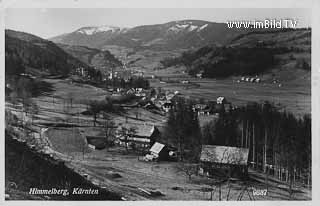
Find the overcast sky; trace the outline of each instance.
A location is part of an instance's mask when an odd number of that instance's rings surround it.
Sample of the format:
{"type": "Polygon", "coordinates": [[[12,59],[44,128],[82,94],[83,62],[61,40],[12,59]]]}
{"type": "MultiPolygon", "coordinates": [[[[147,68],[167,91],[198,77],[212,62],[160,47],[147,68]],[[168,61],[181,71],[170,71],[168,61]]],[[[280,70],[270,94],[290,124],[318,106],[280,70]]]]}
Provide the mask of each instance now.
{"type": "Polygon", "coordinates": [[[6,9],[5,16],[5,24],[6,28],[31,33],[43,38],[47,38],[66,33],[71,32],[81,27],[88,26],[93,26],[110,25],[124,27],[132,27],[140,25],[144,25],[164,23],[177,20],[190,19],[205,20],[215,22],[225,22],[231,20],[253,20],[276,19],[286,19],[288,18],[298,20],[298,27],[306,27],[311,26],[311,10],[307,9],[220,9],[137,9],[133,8],[125,9],[98,9],[94,8],[90,9],[81,9],[77,8],[69,9],[63,9],[59,8],[55,9],[25,8],[21,9],[17,8],[6,9]]]}

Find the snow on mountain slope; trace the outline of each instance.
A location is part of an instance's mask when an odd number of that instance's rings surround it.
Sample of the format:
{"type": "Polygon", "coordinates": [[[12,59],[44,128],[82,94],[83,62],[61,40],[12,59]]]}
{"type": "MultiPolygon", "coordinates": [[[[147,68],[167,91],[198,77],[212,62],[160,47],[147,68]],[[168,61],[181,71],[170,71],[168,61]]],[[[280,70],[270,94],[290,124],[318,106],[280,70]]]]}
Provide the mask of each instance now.
{"type": "Polygon", "coordinates": [[[86,46],[92,48],[102,49],[105,45],[116,45],[130,48],[143,49],[146,47],[156,50],[170,50],[190,48],[203,46],[207,44],[224,44],[235,37],[237,35],[248,32],[248,29],[229,29],[225,23],[218,23],[199,20],[181,20],[179,21],[173,21],[161,24],[147,25],[143,25],[130,28],[123,28],[111,26],[89,27],[83,27],[71,33],[50,38],[51,41],[64,44],[86,46]]]}
{"type": "Polygon", "coordinates": [[[111,33],[115,32],[119,33],[126,30],[126,28],[122,28],[113,26],[109,26],[105,25],[106,26],[94,27],[84,27],[77,30],[76,31],[76,32],[88,35],[91,35],[96,34],[102,32],[113,32],[111,33]]]}
{"type": "Polygon", "coordinates": [[[203,26],[199,27],[198,31],[205,29],[208,25],[209,24],[204,24],[203,26]]]}
{"type": "Polygon", "coordinates": [[[178,22],[176,24],[172,26],[166,31],[171,32],[177,33],[183,31],[189,31],[189,32],[197,30],[195,31],[199,32],[204,29],[208,26],[208,24],[200,25],[193,25],[193,23],[191,22],[183,22],[183,24],[182,24],[178,22]]]}

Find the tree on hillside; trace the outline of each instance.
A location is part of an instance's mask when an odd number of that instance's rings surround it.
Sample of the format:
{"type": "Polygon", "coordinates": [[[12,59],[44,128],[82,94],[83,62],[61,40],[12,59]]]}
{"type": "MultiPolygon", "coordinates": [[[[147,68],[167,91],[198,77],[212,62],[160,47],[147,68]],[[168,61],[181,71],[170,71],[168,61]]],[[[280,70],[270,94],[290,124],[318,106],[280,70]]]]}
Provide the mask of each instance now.
{"type": "Polygon", "coordinates": [[[107,148],[108,147],[110,140],[110,139],[114,137],[115,133],[115,124],[111,119],[110,121],[105,113],[104,115],[104,130],[106,141],[107,148]]]}
{"type": "Polygon", "coordinates": [[[94,127],[96,126],[97,118],[97,116],[102,109],[102,105],[101,102],[100,102],[96,100],[92,100],[94,101],[90,101],[89,104],[89,110],[92,115],[93,115],[93,119],[94,127]]]}
{"type": "Polygon", "coordinates": [[[237,146],[238,144],[238,133],[237,131],[238,125],[235,114],[227,114],[221,113],[219,119],[215,121],[212,121],[206,124],[203,129],[203,141],[207,144],[214,145],[218,145],[237,146]]]}
{"type": "Polygon", "coordinates": [[[192,176],[198,174],[198,165],[193,163],[185,163],[181,162],[181,164],[180,162],[178,166],[177,164],[177,168],[180,172],[181,171],[187,176],[189,181],[191,180],[192,176]]]}
{"type": "Polygon", "coordinates": [[[69,100],[70,106],[72,109],[73,105],[74,97],[74,93],[70,92],[67,94],[68,101],[69,100]]]}

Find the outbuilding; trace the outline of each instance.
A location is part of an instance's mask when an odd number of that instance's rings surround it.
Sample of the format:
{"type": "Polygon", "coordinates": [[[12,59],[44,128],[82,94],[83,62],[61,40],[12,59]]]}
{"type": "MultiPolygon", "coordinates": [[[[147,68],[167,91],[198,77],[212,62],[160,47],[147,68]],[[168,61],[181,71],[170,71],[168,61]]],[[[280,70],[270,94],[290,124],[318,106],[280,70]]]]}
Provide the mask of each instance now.
{"type": "Polygon", "coordinates": [[[213,176],[236,177],[242,177],[247,176],[248,169],[247,165],[248,163],[248,159],[249,149],[247,148],[231,147],[227,146],[207,145],[203,145],[200,157],[200,168],[199,173],[206,176],[213,176]]]}
{"type": "Polygon", "coordinates": [[[149,149],[151,155],[154,156],[155,159],[159,161],[162,160],[167,160],[169,156],[167,147],[165,145],[158,142],[155,142],[151,148],[150,147],[150,151],[149,149]]]}

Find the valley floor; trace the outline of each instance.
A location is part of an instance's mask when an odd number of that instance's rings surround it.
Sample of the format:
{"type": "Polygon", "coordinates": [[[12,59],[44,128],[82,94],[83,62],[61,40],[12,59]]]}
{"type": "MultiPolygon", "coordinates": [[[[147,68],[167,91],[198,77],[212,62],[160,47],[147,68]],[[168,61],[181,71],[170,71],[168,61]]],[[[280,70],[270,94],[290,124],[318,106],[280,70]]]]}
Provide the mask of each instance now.
{"type": "MultiPolygon", "coordinates": [[[[53,93],[43,95],[33,99],[39,107],[39,112],[33,120],[34,124],[31,126],[37,131],[36,136],[39,142],[46,143],[50,146],[43,148],[49,153],[63,160],[81,174],[87,176],[90,181],[95,182],[99,185],[119,194],[127,200],[234,200],[238,200],[242,196],[241,200],[289,200],[288,184],[271,179],[266,186],[263,174],[250,170],[249,174],[250,180],[245,182],[238,180],[223,184],[221,188],[221,196],[219,197],[219,187],[214,183],[214,179],[198,176],[192,176],[191,180],[182,172],[178,168],[180,163],[174,162],[144,162],[139,155],[131,152],[127,153],[123,147],[116,146],[101,150],[87,151],[83,152],[77,143],[84,138],[81,132],[73,132],[74,128],[88,134],[92,133],[97,134],[103,130],[99,127],[93,128],[92,117],[79,114],[88,107],[82,102],[88,99],[102,99],[109,95],[107,91],[92,86],[72,83],[66,80],[52,79],[45,80],[52,84],[54,89],[53,93]],[[267,196],[253,196],[252,189],[266,189],[268,187],[267,196]],[[65,128],[49,125],[62,122],[77,124],[72,128],[65,128]],[[71,93],[73,97],[73,105],[66,107],[65,103],[71,93]],[[62,129],[67,131],[63,136],[54,136],[62,133],[49,131],[57,131],[62,129]],[[73,145],[72,150],[66,146],[66,142],[73,145]],[[57,141],[52,141],[55,137],[57,141]]],[[[283,104],[287,104],[298,112],[305,112],[310,102],[304,97],[308,96],[307,90],[300,94],[298,104],[291,98],[298,94],[294,94],[285,88],[281,88],[275,92],[271,86],[255,85],[253,89],[251,85],[240,84],[224,81],[210,81],[203,79],[195,81],[201,88],[185,89],[180,85],[169,84],[163,87],[167,89],[177,90],[186,95],[214,99],[218,96],[223,96],[236,104],[246,100],[255,101],[265,97],[270,100],[277,99],[283,104]]],[[[166,119],[163,115],[153,113],[141,108],[130,109],[122,114],[110,114],[110,118],[117,124],[126,122],[130,124],[153,124],[161,127],[166,119]],[[135,118],[135,109],[140,113],[139,119],[135,118]]],[[[311,200],[311,190],[297,187],[292,199],[299,200],[311,200]]],[[[29,119],[28,115],[24,115],[18,106],[6,102],[6,108],[19,117],[29,119]]],[[[161,84],[155,80],[151,85],[157,87],[161,84]]],[[[97,118],[100,122],[104,120],[97,118]]]]}
{"type": "Polygon", "coordinates": [[[184,68],[171,68],[152,72],[146,71],[145,75],[153,75],[157,77],[151,80],[151,86],[156,88],[160,87],[165,90],[178,91],[185,96],[192,98],[204,99],[216,101],[217,97],[222,96],[224,97],[234,105],[237,106],[245,105],[249,102],[255,102],[268,101],[277,105],[279,109],[291,112],[297,116],[302,116],[306,114],[311,114],[311,74],[307,74],[303,71],[300,76],[299,72],[293,77],[287,77],[287,79],[276,84],[272,83],[270,75],[261,76],[261,78],[266,80],[260,83],[242,82],[237,82],[242,77],[236,77],[224,79],[204,79],[194,78],[189,76],[183,72],[184,68]],[[186,80],[190,82],[186,84],[181,83],[182,80],[186,80]]]}

